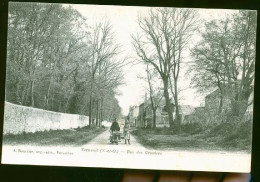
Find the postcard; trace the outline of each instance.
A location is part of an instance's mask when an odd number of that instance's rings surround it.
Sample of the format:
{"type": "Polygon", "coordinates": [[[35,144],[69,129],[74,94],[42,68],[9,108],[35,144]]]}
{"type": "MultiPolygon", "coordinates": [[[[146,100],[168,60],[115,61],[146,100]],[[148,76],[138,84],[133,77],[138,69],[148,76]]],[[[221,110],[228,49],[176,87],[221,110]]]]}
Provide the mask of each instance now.
{"type": "Polygon", "coordinates": [[[1,164],[12,164],[85,167],[144,169],[199,171],[251,172],[251,160],[255,66],[257,13],[253,10],[240,10],[158,7],[66,4],[51,3],[9,2],[4,119],[2,154],[1,164]]]}

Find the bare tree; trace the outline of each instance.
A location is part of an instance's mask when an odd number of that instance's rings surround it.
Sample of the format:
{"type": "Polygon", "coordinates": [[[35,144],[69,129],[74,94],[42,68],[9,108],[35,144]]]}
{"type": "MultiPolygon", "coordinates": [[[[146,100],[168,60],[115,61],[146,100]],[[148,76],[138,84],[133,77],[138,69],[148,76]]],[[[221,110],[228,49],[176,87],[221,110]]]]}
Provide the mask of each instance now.
{"type": "Polygon", "coordinates": [[[149,11],[147,16],[139,16],[138,23],[141,30],[143,34],[137,34],[137,36],[133,36],[133,43],[138,56],[144,62],[153,66],[159,74],[162,80],[164,88],[164,94],[166,105],[166,109],[168,113],[169,121],[171,127],[177,127],[180,123],[180,119],[178,111],[178,96],[177,92],[178,88],[177,82],[179,77],[180,63],[182,59],[182,55],[183,51],[189,40],[192,33],[196,27],[197,20],[195,11],[191,9],[162,8],[161,8],[153,9],[149,11]],[[169,93],[170,81],[171,75],[173,78],[174,84],[174,102],[176,110],[176,122],[173,121],[173,110],[169,93]]]}
{"type": "Polygon", "coordinates": [[[218,21],[214,20],[210,22],[206,23],[205,30],[202,35],[202,40],[193,50],[193,55],[195,59],[195,63],[192,67],[195,75],[193,80],[195,85],[202,90],[207,89],[218,88],[220,91],[220,95],[219,114],[222,110],[224,93],[231,101],[231,116],[242,117],[247,109],[249,102],[249,98],[253,90],[254,70],[255,50],[256,28],[256,13],[249,11],[244,11],[234,15],[230,18],[218,21]]]}
{"type": "Polygon", "coordinates": [[[153,70],[149,69],[149,65],[147,64],[146,70],[148,86],[149,86],[148,93],[149,91],[149,96],[151,104],[151,108],[153,113],[153,118],[152,127],[155,128],[156,128],[156,113],[159,106],[160,106],[163,95],[160,91],[160,88],[155,89],[154,86],[155,88],[154,78],[156,77],[156,73],[153,70]]]}
{"type": "Polygon", "coordinates": [[[89,102],[89,122],[91,127],[92,121],[93,99],[95,88],[97,84],[97,76],[102,64],[104,64],[111,59],[113,59],[119,52],[119,45],[115,44],[114,33],[112,32],[112,28],[111,24],[107,21],[100,21],[100,22],[96,24],[92,27],[90,40],[89,41],[89,46],[91,50],[88,66],[90,71],[90,86],[89,91],[90,89],[89,102]]]}

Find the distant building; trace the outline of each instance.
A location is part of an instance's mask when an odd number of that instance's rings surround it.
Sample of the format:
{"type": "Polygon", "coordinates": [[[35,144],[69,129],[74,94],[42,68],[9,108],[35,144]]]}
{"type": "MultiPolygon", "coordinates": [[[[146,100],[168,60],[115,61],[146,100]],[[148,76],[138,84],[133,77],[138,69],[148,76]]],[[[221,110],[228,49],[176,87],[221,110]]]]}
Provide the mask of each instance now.
{"type": "Polygon", "coordinates": [[[145,107],[145,103],[143,103],[139,105],[139,111],[137,120],[136,125],[136,127],[145,127],[145,116],[146,114],[145,109],[144,105],[145,107]]]}
{"type": "MultiPolygon", "coordinates": [[[[205,104],[199,107],[195,107],[190,105],[179,105],[179,113],[181,116],[181,123],[183,124],[193,122],[209,122],[212,116],[214,116],[218,113],[221,100],[221,94],[219,89],[216,89],[205,97],[205,104]]],[[[139,127],[152,127],[153,123],[153,113],[151,104],[150,99],[146,98],[144,102],[138,106],[134,106],[130,108],[129,113],[129,120],[134,126],[139,127]]],[[[169,127],[169,122],[168,113],[165,104],[165,100],[166,99],[162,98],[156,111],[156,127],[169,127]]],[[[230,96],[235,93],[230,91],[226,90],[222,96],[222,100],[223,104],[222,106],[222,110],[227,110],[231,109],[231,101],[230,96]]],[[[253,114],[253,105],[250,105],[247,109],[245,118],[248,119],[252,118],[253,114]]],[[[171,100],[171,104],[173,109],[172,114],[173,112],[173,120],[176,116],[176,110],[175,106],[171,100]]],[[[249,104],[253,99],[252,94],[249,99],[249,104]]]]}
{"type": "Polygon", "coordinates": [[[180,105],[179,109],[180,113],[182,116],[189,115],[193,113],[194,113],[195,109],[196,108],[190,105],[180,105]]]}
{"type": "MultiPolygon", "coordinates": [[[[218,114],[221,100],[221,94],[219,89],[216,89],[216,90],[212,92],[205,97],[205,110],[212,116],[214,116],[218,114]]],[[[232,107],[231,98],[234,98],[235,94],[234,89],[228,90],[229,89],[225,89],[223,94],[222,97],[222,111],[231,111],[232,107]]],[[[248,108],[245,104],[245,107],[247,107],[245,115],[245,119],[252,118],[253,116],[253,103],[252,105],[253,99],[253,92],[252,92],[249,97],[248,100],[248,108]]]]}
{"type": "MultiPolygon", "coordinates": [[[[195,107],[190,105],[179,105],[179,113],[181,117],[181,123],[184,123],[185,122],[185,118],[188,118],[186,117],[194,113],[195,111],[195,107]]],[[[175,120],[176,114],[176,112],[174,112],[173,111],[173,116],[175,120]]],[[[176,109],[174,110],[176,111],[176,109]]]]}
{"type": "MultiPolygon", "coordinates": [[[[168,113],[164,111],[164,105],[161,105],[164,103],[160,103],[156,110],[156,127],[169,127],[168,114],[168,113]]],[[[147,103],[145,109],[145,114],[143,118],[144,119],[143,124],[144,122],[144,126],[149,128],[153,126],[153,112],[152,107],[150,103],[147,103]]]]}
{"type": "MultiPolygon", "coordinates": [[[[138,127],[149,128],[153,126],[153,112],[150,99],[145,99],[145,102],[144,102],[137,107],[135,106],[130,108],[129,111],[129,119],[130,123],[135,123],[135,126],[138,127]],[[136,112],[133,111],[137,110],[136,111],[136,112]]],[[[168,112],[165,105],[165,100],[166,99],[162,98],[157,108],[156,113],[156,127],[168,127],[170,126],[168,116],[168,112]]],[[[184,118],[184,117],[193,113],[194,113],[195,109],[193,106],[187,105],[180,105],[179,107],[179,111],[182,118],[182,123],[184,118]]],[[[171,102],[173,117],[174,120],[176,114],[175,111],[176,109],[172,101],[171,102]]]]}
{"type": "Polygon", "coordinates": [[[138,110],[139,108],[138,116],[136,121],[136,125],[134,126],[139,127],[146,128],[151,126],[152,122],[153,114],[151,105],[149,101],[147,101],[139,105],[138,110]]]}
{"type": "Polygon", "coordinates": [[[194,107],[194,109],[192,113],[184,115],[182,122],[184,124],[198,122],[207,122],[209,118],[207,116],[208,112],[204,109],[206,108],[201,106],[199,107],[194,107]]]}
{"type": "Polygon", "coordinates": [[[132,106],[129,108],[129,112],[128,119],[131,126],[136,126],[139,113],[139,107],[137,106],[132,106]]]}
{"type": "MultiPolygon", "coordinates": [[[[214,115],[218,113],[219,108],[221,100],[221,94],[219,89],[216,89],[216,90],[212,92],[205,97],[205,109],[209,112],[214,115]]],[[[228,96],[227,94],[223,94],[223,98],[222,103],[223,101],[222,109],[229,109],[231,106],[231,101],[228,96]]]]}

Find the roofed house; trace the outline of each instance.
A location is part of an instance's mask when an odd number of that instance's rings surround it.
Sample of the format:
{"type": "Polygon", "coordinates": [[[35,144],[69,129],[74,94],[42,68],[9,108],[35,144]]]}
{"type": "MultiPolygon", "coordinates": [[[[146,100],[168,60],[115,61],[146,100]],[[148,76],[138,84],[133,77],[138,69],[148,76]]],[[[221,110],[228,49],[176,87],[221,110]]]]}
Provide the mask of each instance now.
{"type": "Polygon", "coordinates": [[[131,126],[135,126],[137,125],[137,121],[139,113],[139,107],[137,106],[131,106],[129,109],[128,119],[131,126]]]}
{"type": "Polygon", "coordinates": [[[144,121],[145,115],[145,106],[144,108],[145,104],[143,103],[141,104],[140,104],[138,108],[139,108],[139,109],[136,125],[134,126],[139,127],[145,127],[145,119],[144,121]]]}
{"type": "MultiPolygon", "coordinates": [[[[179,113],[181,116],[181,123],[184,123],[185,122],[185,118],[188,118],[186,117],[194,113],[195,111],[195,107],[190,105],[179,105],[179,113]]],[[[174,112],[173,111],[173,116],[175,120],[176,114],[176,112],[174,112]]],[[[176,111],[176,109],[174,110],[176,111]]]]}
{"type": "Polygon", "coordinates": [[[190,114],[188,114],[183,117],[183,121],[182,122],[183,124],[199,122],[207,122],[209,118],[206,116],[208,116],[208,112],[204,109],[206,108],[202,106],[198,107],[195,107],[192,113],[190,114]]]}
{"type": "MultiPolygon", "coordinates": [[[[216,116],[219,114],[219,110],[221,101],[221,94],[219,89],[216,89],[205,97],[205,109],[209,112],[211,116],[216,116]]],[[[233,103],[233,107],[231,101],[233,97],[234,99],[236,94],[235,92],[233,87],[233,89],[229,89],[227,88],[224,92],[222,96],[222,111],[230,111],[234,109],[234,105],[233,103]]],[[[246,103],[245,105],[243,102],[239,103],[240,102],[236,103],[241,105],[242,104],[242,106],[237,108],[239,109],[238,112],[241,112],[243,115],[243,109],[245,109],[247,115],[249,116],[250,114],[247,113],[251,113],[252,116],[252,104],[251,104],[253,100],[253,92],[252,92],[249,97],[248,100],[248,106],[249,106],[248,108],[246,103]]]]}
{"type": "Polygon", "coordinates": [[[188,115],[192,114],[195,110],[195,107],[194,107],[190,105],[181,105],[179,109],[181,114],[184,115],[188,115]]]}
{"type": "MultiPolygon", "coordinates": [[[[150,101],[148,100],[140,105],[139,106],[139,114],[136,127],[152,127],[153,123],[153,113],[150,101]]],[[[166,100],[162,99],[156,111],[156,127],[168,127],[170,126],[169,122],[168,113],[166,109],[165,102],[165,101],[166,100]]],[[[183,121],[185,116],[190,115],[195,112],[195,107],[194,107],[190,105],[180,105],[179,107],[179,111],[182,118],[182,123],[183,121]]],[[[176,112],[175,114],[176,109],[172,101],[171,103],[173,116],[173,120],[175,118],[176,112]]]]}
{"type": "MultiPolygon", "coordinates": [[[[152,127],[153,123],[153,112],[150,99],[147,99],[147,97],[143,103],[139,105],[138,115],[135,127],[141,127],[148,128],[152,127]]],[[[162,99],[161,99],[156,111],[156,127],[169,127],[168,115],[166,111],[165,110],[165,102],[163,97],[162,99]]],[[[173,107],[173,104],[172,105],[173,107]]]]}
{"type": "MultiPolygon", "coordinates": [[[[205,97],[205,108],[209,113],[213,114],[213,115],[218,113],[219,108],[221,100],[221,94],[219,89],[216,89],[216,90],[212,92],[205,97]]],[[[231,107],[231,102],[228,96],[226,95],[228,94],[223,94],[223,101],[222,99],[223,104],[222,108],[225,109],[227,109],[231,107]]]]}

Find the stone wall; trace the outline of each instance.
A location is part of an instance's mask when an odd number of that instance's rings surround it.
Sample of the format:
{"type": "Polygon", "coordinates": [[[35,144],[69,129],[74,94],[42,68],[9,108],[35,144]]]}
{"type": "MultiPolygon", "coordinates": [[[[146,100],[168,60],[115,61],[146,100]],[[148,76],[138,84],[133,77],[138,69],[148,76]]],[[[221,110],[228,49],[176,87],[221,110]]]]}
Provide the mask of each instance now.
{"type": "Polygon", "coordinates": [[[14,104],[5,101],[4,123],[3,134],[19,134],[24,132],[26,133],[40,131],[45,131],[63,129],[68,129],[87,126],[89,122],[89,117],[80,115],[72,114],[68,114],[49,111],[41,109],[34,108],[22,106],[14,104]]]}

